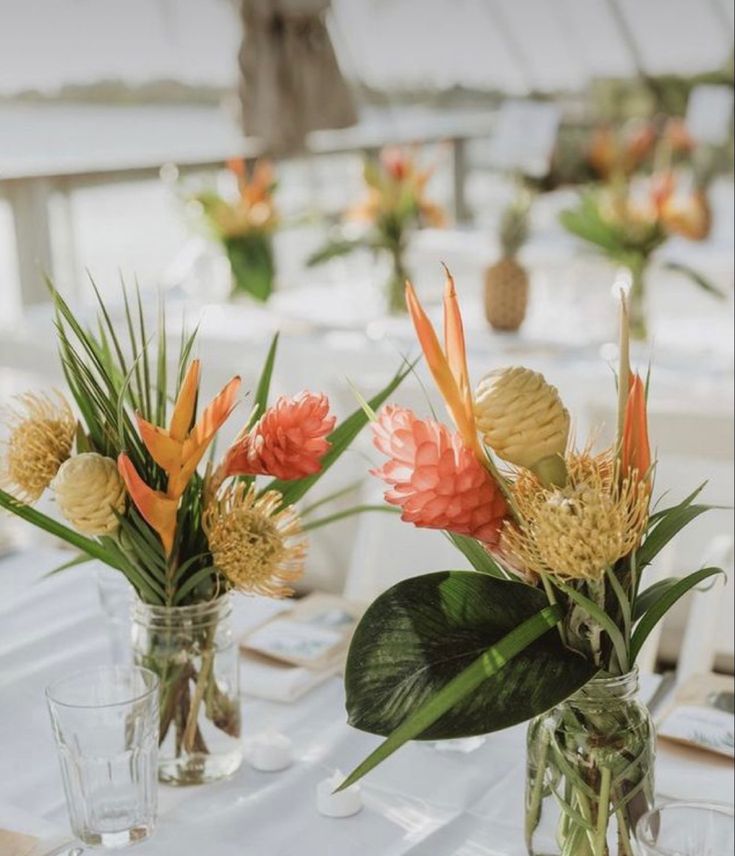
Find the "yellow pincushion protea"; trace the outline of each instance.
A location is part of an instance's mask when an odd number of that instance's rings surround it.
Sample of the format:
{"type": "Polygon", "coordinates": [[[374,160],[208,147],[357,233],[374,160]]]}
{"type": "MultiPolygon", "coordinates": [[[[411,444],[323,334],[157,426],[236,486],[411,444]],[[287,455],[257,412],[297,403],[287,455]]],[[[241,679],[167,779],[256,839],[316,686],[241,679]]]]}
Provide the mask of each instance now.
{"type": "Polygon", "coordinates": [[[118,515],[125,511],[127,492],[114,460],[93,452],[86,452],[70,458],[62,465],[52,483],[57,503],[62,515],[80,532],[89,536],[112,534],[118,530],[118,515]]]}
{"type": "Polygon", "coordinates": [[[28,502],[35,502],[49,486],[61,466],[71,453],[76,427],[76,422],[70,407],[60,392],[51,397],[27,393],[18,397],[16,408],[9,408],[3,420],[9,430],[0,453],[0,485],[7,486],[18,498],[28,502]]]}
{"type": "Polygon", "coordinates": [[[292,508],[279,509],[281,494],[276,491],[269,491],[258,497],[254,487],[237,482],[227,487],[219,497],[209,502],[203,516],[203,526],[216,567],[223,573],[234,588],[242,592],[273,597],[285,597],[293,593],[289,585],[302,576],[306,547],[299,519],[292,508]]]}
{"type": "Polygon", "coordinates": [[[531,471],[519,471],[511,491],[522,522],[518,524],[507,522],[501,534],[501,548],[513,563],[524,571],[568,580],[575,579],[599,580],[614,563],[637,547],[648,521],[649,486],[635,478],[620,479],[614,453],[610,451],[595,457],[586,452],[568,455],[566,460],[568,479],[565,487],[545,486],[531,471]]]}
{"type": "Polygon", "coordinates": [[[564,455],[569,435],[570,419],[555,387],[547,383],[542,374],[523,367],[512,367],[491,372],[480,381],[475,391],[474,408],[477,426],[486,444],[502,459],[514,465],[531,469],[545,459],[564,455]]]}

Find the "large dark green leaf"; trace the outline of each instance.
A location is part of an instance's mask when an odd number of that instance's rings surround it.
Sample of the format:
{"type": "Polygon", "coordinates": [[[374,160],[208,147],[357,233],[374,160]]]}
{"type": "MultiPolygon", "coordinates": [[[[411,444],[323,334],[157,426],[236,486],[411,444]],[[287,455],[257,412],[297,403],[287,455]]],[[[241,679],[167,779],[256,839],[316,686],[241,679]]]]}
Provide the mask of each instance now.
{"type": "MultiPolygon", "coordinates": [[[[356,728],[386,736],[496,643],[549,605],[545,595],[537,589],[470,571],[449,571],[424,575],[398,583],[378,598],[367,611],[357,628],[349,652],[345,677],[349,721],[356,728]]],[[[552,707],[589,680],[596,668],[562,646],[557,631],[548,631],[420,734],[420,739],[441,739],[483,734],[521,722],[552,707]]]]}
{"type": "Polygon", "coordinates": [[[517,656],[556,625],[563,616],[562,606],[548,605],[508,633],[501,639],[474,659],[469,665],[408,716],[397,729],[350,774],[338,790],[345,788],[362,777],[408,741],[418,737],[450,710],[452,710],[486,681],[500,672],[517,656]]]}

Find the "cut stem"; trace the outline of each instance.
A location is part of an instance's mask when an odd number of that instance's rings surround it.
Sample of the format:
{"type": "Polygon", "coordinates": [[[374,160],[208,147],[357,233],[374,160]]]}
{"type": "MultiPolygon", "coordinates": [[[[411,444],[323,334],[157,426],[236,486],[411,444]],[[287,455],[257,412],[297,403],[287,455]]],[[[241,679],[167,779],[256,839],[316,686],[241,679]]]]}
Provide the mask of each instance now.
{"type": "Polygon", "coordinates": [[[601,782],[599,796],[597,822],[594,850],[594,856],[604,856],[607,848],[606,843],[606,836],[609,817],[609,806],[611,779],[611,770],[607,767],[601,767],[601,782]]]}

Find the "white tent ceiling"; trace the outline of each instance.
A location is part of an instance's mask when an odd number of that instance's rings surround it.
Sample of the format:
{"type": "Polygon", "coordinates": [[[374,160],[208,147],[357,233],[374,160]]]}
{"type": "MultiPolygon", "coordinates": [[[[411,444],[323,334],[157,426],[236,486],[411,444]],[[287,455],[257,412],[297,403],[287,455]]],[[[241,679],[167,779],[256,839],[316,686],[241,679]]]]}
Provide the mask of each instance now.
{"type": "MultiPolygon", "coordinates": [[[[595,76],[634,75],[638,62],[647,73],[709,71],[723,64],[732,52],[732,0],[456,0],[333,0],[332,20],[336,46],[347,73],[375,88],[448,88],[458,85],[520,94],[532,90],[576,89],[595,76]]],[[[116,78],[134,84],[165,78],[224,87],[232,85],[237,75],[236,55],[240,34],[235,0],[69,0],[0,0],[0,94],[31,88],[51,90],[64,83],[85,83],[116,78]]]]}

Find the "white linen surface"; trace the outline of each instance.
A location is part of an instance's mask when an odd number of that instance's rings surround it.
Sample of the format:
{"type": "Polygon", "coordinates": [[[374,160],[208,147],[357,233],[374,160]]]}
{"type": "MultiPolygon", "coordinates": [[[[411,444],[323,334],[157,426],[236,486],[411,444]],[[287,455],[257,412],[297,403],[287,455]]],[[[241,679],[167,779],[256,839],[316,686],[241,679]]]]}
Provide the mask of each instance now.
{"type": "MultiPolygon", "coordinates": [[[[245,764],[231,780],[198,788],[159,788],[159,823],[154,838],[134,849],[139,856],[221,856],[501,856],[521,856],[525,853],[522,835],[524,760],[524,726],[491,735],[475,752],[439,751],[431,744],[412,743],[363,780],[364,810],[352,818],[337,820],[318,815],[315,802],[315,785],[338,768],[346,773],[376,745],[376,738],[346,726],[341,679],[333,678],[294,704],[282,704],[243,698],[245,736],[273,727],[293,740],[297,762],[288,770],[276,773],[259,773],[245,764]]],[[[0,826],[39,835],[50,841],[68,830],[61,780],[43,690],[55,677],[109,660],[109,642],[91,564],[45,579],[41,577],[67,554],[35,548],[0,559],[0,826]]],[[[732,763],[712,756],[695,754],[661,745],[657,765],[658,791],[667,797],[696,798],[733,802],[732,763]]],[[[264,618],[273,609],[270,603],[240,597],[235,614],[238,631],[264,618]]]]}

